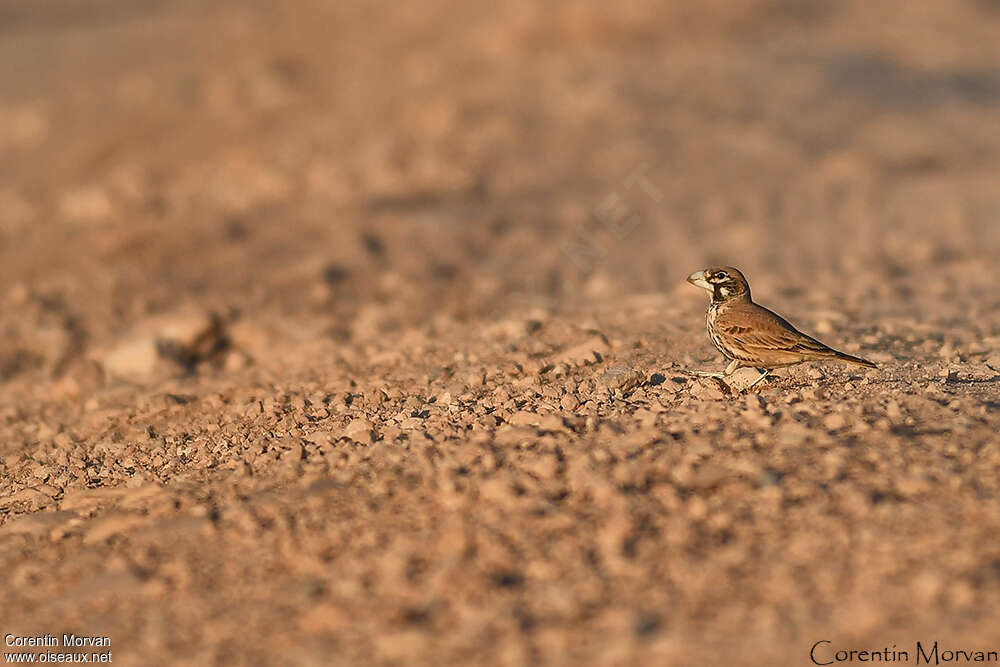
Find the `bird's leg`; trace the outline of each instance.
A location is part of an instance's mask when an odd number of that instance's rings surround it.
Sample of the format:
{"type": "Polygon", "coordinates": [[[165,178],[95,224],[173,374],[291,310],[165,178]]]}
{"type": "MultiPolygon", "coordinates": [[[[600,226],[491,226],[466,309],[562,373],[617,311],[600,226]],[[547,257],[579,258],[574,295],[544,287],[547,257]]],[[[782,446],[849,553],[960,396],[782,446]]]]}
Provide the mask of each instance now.
{"type": "Polygon", "coordinates": [[[762,374],[750,384],[744,391],[748,391],[752,389],[755,385],[769,375],[770,369],[762,369],[758,368],[757,370],[762,374]]]}
{"type": "Polygon", "coordinates": [[[692,371],[684,371],[688,374],[697,377],[701,377],[717,379],[722,379],[732,374],[740,366],[740,362],[736,360],[732,360],[727,366],[725,370],[721,372],[703,371],[698,370],[692,371]]]}

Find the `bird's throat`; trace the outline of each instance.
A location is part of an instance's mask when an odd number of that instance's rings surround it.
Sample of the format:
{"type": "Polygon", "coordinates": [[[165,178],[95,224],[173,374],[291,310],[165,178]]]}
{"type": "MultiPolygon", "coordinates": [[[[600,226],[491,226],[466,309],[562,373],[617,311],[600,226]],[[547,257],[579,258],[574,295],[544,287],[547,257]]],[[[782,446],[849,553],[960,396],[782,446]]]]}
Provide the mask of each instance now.
{"type": "Polygon", "coordinates": [[[750,301],[750,297],[749,292],[726,284],[713,285],[712,297],[711,302],[716,305],[724,303],[746,301],[750,301]]]}

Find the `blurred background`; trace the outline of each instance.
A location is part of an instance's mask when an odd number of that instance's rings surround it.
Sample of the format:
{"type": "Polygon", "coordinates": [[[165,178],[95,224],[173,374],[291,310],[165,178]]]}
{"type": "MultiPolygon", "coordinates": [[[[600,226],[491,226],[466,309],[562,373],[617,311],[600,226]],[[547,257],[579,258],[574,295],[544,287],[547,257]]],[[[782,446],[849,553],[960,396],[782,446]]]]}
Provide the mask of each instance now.
{"type": "Polygon", "coordinates": [[[333,310],[349,322],[362,302],[383,303],[379,327],[413,324],[441,312],[464,318],[531,303],[568,305],[616,295],[672,289],[692,270],[714,260],[737,264],[762,288],[815,283],[883,300],[902,289],[992,295],[996,270],[998,197],[995,176],[1000,144],[1000,5],[989,1],[880,3],[776,0],[685,2],[464,3],[432,2],[410,7],[372,2],[3,1],[0,11],[0,284],[45,293],[66,303],[94,337],[188,296],[220,306],[287,312],[333,310]]]}
{"type": "Polygon", "coordinates": [[[707,664],[698,651],[717,645],[758,664],[805,663],[808,641],[830,638],[902,644],[926,630],[983,641],[995,639],[1000,591],[995,434],[1000,346],[1000,1],[710,0],[538,1],[0,0],[0,564],[10,569],[0,630],[110,633],[135,664],[324,664],[332,654],[361,663],[402,664],[419,653],[431,664],[557,664],[568,655],[627,665],[653,645],[664,664],[707,664]],[[872,383],[805,370],[758,403],[714,400],[713,388],[670,379],[671,370],[717,363],[704,331],[705,296],[683,279],[712,262],[740,266],[760,300],[831,343],[884,364],[872,383]],[[539,414],[556,415],[554,431],[535,431],[539,414]]]}

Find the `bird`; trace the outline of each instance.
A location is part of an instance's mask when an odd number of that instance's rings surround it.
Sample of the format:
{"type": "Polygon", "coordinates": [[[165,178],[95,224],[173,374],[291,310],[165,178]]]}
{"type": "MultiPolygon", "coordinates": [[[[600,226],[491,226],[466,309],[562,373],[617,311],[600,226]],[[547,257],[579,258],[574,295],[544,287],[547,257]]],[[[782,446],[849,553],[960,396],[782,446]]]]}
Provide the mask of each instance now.
{"type": "Polygon", "coordinates": [[[707,330],[711,341],[729,362],[723,372],[693,371],[693,375],[701,377],[724,378],[743,367],[754,367],[762,374],[746,388],[748,390],[762,380],[775,368],[813,361],[836,360],[870,368],[878,367],[871,361],[836,350],[801,332],[779,315],[753,301],[748,281],[738,269],[727,266],[715,266],[691,273],[686,281],[712,294],[706,317],[707,330]]]}

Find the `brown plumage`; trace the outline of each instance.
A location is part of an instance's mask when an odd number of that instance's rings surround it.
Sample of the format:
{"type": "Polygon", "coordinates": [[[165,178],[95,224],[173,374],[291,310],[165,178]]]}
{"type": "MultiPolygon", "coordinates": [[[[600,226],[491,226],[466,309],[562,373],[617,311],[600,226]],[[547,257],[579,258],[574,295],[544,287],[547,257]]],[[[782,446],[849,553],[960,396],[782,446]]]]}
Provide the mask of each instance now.
{"type": "Polygon", "coordinates": [[[730,362],[724,373],[698,373],[716,377],[730,374],[740,367],[754,367],[765,371],[759,380],[771,369],[809,361],[836,360],[873,368],[875,364],[867,360],[838,351],[799,331],[777,314],[753,302],[748,283],[740,271],[732,267],[719,266],[692,273],[687,281],[712,293],[707,316],[708,333],[713,343],[730,362]]]}

